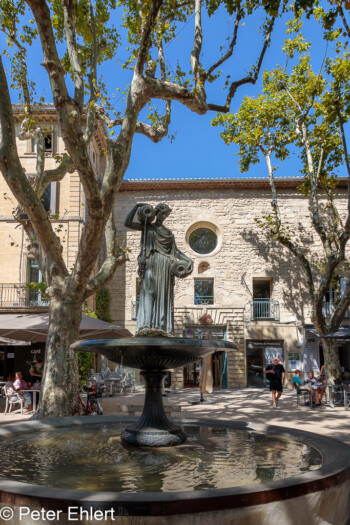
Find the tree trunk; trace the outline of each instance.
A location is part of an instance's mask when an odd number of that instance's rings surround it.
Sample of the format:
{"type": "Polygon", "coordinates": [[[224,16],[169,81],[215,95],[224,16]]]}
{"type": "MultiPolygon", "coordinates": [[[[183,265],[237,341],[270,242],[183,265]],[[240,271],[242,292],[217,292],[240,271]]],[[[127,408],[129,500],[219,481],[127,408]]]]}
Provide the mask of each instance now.
{"type": "Polygon", "coordinates": [[[82,302],[72,298],[63,293],[60,297],[52,297],[50,303],[50,320],[46,344],[46,349],[42,387],[40,403],[36,418],[71,416],[79,412],[79,403],[78,399],[79,389],[78,357],[77,352],[70,350],[70,345],[79,338],[79,329],[82,313],[82,302]]]}
{"type": "Polygon", "coordinates": [[[340,366],[339,355],[336,341],[333,339],[322,339],[322,344],[324,356],[325,368],[327,380],[331,380],[333,382],[341,379],[340,366]]]}

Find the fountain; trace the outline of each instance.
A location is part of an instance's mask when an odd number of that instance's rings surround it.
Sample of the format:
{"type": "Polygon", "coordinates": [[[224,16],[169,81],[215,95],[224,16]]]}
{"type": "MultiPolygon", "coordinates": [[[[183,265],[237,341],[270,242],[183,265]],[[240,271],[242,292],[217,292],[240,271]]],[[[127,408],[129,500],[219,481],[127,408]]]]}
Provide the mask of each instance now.
{"type": "Polygon", "coordinates": [[[270,426],[259,430],[251,424],[227,421],[169,421],[164,412],[162,397],[162,382],[167,370],[180,367],[211,354],[218,349],[236,348],[233,343],[213,340],[196,340],[174,337],[173,288],[175,277],[184,278],[192,272],[192,261],[177,248],[173,235],[162,223],[171,211],[167,205],[161,204],[155,207],[138,203],[127,216],[126,226],[141,231],[141,252],[138,259],[141,289],[135,337],[127,339],[79,341],[72,346],[79,351],[99,352],[115,362],[140,369],[146,385],[144,409],[138,421],[133,418],[123,418],[123,433],[118,418],[110,416],[61,418],[40,421],[28,421],[0,427],[0,508],[0,518],[12,525],[37,523],[43,525],[50,521],[69,525],[73,521],[92,524],[111,523],[139,525],[174,525],[221,522],[239,525],[267,523],[274,525],[295,522],[347,524],[350,513],[350,447],[331,439],[297,430],[270,426]]]}
{"type": "Polygon", "coordinates": [[[209,355],[217,350],[233,349],[237,347],[231,342],[212,340],[195,340],[174,337],[174,278],[186,278],[193,270],[193,261],[178,249],[172,232],[162,224],[172,210],[163,202],[154,208],[146,204],[137,204],[126,217],[125,226],[142,232],[140,254],[138,258],[138,271],[140,278],[140,298],[137,316],[135,337],[126,339],[79,341],[71,346],[76,350],[101,353],[114,362],[139,369],[146,385],[146,392],[143,412],[136,424],[126,429],[121,436],[123,442],[134,445],[155,447],[177,445],[186,441],[186,436],[182,429],[176,426],[166,417],[163,406],[162,391],[163,379],[169,369],[182,367],[209,355]],[[135,214],[139,220],[135,222],[135,214]]]}

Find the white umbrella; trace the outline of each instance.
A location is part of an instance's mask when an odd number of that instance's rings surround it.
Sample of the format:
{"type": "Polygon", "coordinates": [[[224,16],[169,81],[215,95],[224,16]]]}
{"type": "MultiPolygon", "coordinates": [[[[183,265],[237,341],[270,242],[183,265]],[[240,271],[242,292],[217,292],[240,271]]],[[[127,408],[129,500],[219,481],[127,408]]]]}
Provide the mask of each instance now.
{"type": "Polygon", "coordinates": [[[201,393],[212,393],[213,391],[213,377],[211,367],[211,355],[210,355],[203,357],[199,384],[199,388],[201,393]]]}
{"type": "MultiPolygon", "coordinates": [[[[24,313],[0,314],[0,336],[27,342],[45,342],[49,324],[49,312],[42,313],[24,313]]],[[[83,314],[80,326],[80,338],[88,339],[113,338],[130,337],[131,333],[125,328],[84,315],[83,314]]]]}

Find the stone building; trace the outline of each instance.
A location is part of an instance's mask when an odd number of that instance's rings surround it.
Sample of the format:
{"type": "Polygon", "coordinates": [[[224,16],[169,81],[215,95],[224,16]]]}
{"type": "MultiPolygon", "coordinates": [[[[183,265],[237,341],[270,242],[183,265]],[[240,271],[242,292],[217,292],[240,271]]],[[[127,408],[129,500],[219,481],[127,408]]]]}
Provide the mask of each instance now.
{"type": "MultiPolygon", "coordinates": [[[[20,312],[24,315],[48,310],[48,305],[44,296],[37,290],[28,288],[28,283],[40,283],[43,279],[37,263],[27,249],[28,242],[23,229],[12,215],[18,204],[15,200],[3,177],[0,177],[0,313],[20,312]]],[[[77,172],[66,175],[62,181],[51,183],[42,196],[43,203],[52,220],[53,226],[62,240],[63,251],[67,267],[71,268],[74,264],[83,225],[85,212],[83,191],[77,172]]],[[[35,116],[38,123],[45,131],[45,169],[57,168],[57,161],[55,157],[64,153],[65,148],[58,124],[56,111],[53,105],[45,105],[35,110],[35,116]]],[[[35,354],[43,356],[45,343],[41,343],[25,346],[8,345],[3,340],[0,349],[0,377],[4,377],[10,372],[29,369],[25,362],[31,360],[35,354]]],[[[19,140],[20,123],[23,117],[23,106],[14,106],[15,125],[19,157],[28,177],[34,177],[36,172],[36,139],[19,140]]],[[[105,158],[102,152],[104,148],[104,130],[97,124],[94,137],[89,146],[91,158],[97,177],[104,168],[105,158]]],[[[26,214],[22,213],[20,217],[24,219],[26,214]]]]}
{"type": "MultiPolygon", "coordinates": [[[[140,232],[124,228],[124,218],[137,202],[155,204],[165,202],[173,209],[165,224],[174,232],[178,248],[194,260],[194,271],[190,277],[175,280],[175,328],[177,336],[222,338],[236,342],[238,351],[216,354],[213,359],[214,384],[219,387],[235,388],[264,385],[263,369],[276,354],[286,366],[289,378],[296,367],[301,368],[304,360],[304,370],[319,369],[323,361],[319,340],[307,329],[311,326],[310,311],[303,274],[299,264],[292,255],[267,237],[254,220],[270,212],[271,195],[268,180],[245,178],[237,179],[128,180],[123,182],[116,204],[117,229],[120,238],[129,249],[129,260],[124,267],[118,269],[110,286],[112,298],[112,319],[134,333],[138,295],[137,257],[139,253],[140,232]]],[[[280,179],[277,184],[282,216],[290,227],[293,237],[316,254],[321,244],[311,226],[307,201],[297,189],[300,182],[296,179],[280,179]]],[[[199,363],[173,374],[173,384],[193,386],[198,383],[199,363]]],[[[336,193],[337,206],[345,211],[346,203],[346,184],[340,180],[336,193]]],[[[350,351],[346,347],[340,356],[344,369],[350,368],[350,351]]],[[[332,304],[332,289],[325,299],[324,307],[330,311],[332,304]]]]}
{"type": "MultiPolygon", "coordinates": [[[[268,181],[264,179],[241,178],[235,179],[127,180],[123,182],[116,203],[116,219],[119,239],[129,249],[129,261],[117,271],[110,285],[112,299],[111,310],[112,321],[134,332],[138,297],[137,260],[140,242],[140,232],[124,229],[125,216],[137,202],[157,203],[166,201],[173,209],[165,224],[174,232],[178,248],[194,260],[193,274],[183,280],[177,278],[175,288],[175,328],[177,336],[222,338],[236,342],[238,350],[227,354],[218,352],[213,358],[214,385],[220,387],[264,386],[263,368],[276,354],[284,362],[288,371],[304,366],[304,370],[319,369],[322,363],[322,348],[312,329],[309,306],[302,272],[296,260],[286,251],[266,237],[254,220],[269,213],[271,197],[268,181]]],[[[27,250],[27,240],[13,213],[16,203],[4,180],[0,176],[0,312],[21,312],[25,315],[49,309],[44,297],[39,290],[28,289],[28,283],[39,283],[43,280],[37,264],[27,250]]],[[[77,173],[71,173],[58,183],[52,183],[43,195],[43,202],[62,240],[67,267],[71,268],[75,259],[84,220],[84,195],[77,173]]],[[[311,227],[307,202],[298,190],[299,179],[280,179],[277,184],[282,213],[294,237],[316,255],[321,244],[311,227]]],[[[54,106],[46,105],[37,110],[37,121],[45,128],[46,168],[55,168],[55,156],[65,152],[54,106]]],[[[34,354],[43,354],[44,345],[39,343],[30,347],[5,346],[4,341],[0,348],[0,377],[16,369],[21,369],[34,354]]],[[[98,123],[89,149],[97,179],[104,170],[104,130],[98,123]]],[[[36,140],[17,141],[19,156],[29,178],[35,175],[36,140]]],[[[200,363],[172,373],[172,384],[193,386],[198,383],[200,363]]],[[[340,210],[346,210],[346,181],[339,180],[335,198],[340,210]]],[[[350,370],[350,348],[343,342],[339,348],[342,367],[350,370]]],[[[334,291],[330,289],[324,303],[325,310],[331,312],[334,291]]],[[[14,108],[17,135],[22,117],[22,107],[14,108]]]]}

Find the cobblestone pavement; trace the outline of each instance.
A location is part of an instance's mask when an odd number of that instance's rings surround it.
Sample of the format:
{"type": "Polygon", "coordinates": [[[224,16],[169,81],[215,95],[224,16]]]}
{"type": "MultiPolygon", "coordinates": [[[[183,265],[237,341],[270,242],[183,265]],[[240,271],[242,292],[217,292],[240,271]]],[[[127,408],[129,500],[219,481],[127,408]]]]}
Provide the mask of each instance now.
{"type": "MultiPolygon", "coordinates": [[[[304,407],[296,408],[296,396],[293,390],[285,390],[281,399],[277,411],[272,408],[271,396],[270,392],[264,389],[251,388],[238,390],[216,390],[211,394],[205,395],[205,402],[201,404],[191,404],[199,400],[199,389],[180,389],[175,391],[167,392],[167,396],[163,398],[165,405],[169,404],[176,411],[180,405],[181,411],[177,417],[189,419],[238,420],[246,422],[262,431],[265,426],[274,425],[299,429],[329,436],[340,440],[350,445],[350,410],[346,411],[344,407],[338,406],[332,408],[327,406],[315,409],[304,407]]],[[[143,404],[144,394],[141,386],[137,392],[123,396],[107,397],[103,399],[104,415],[114,415],[117,411],[117,407],[130,409],[134,405],[139,410],[143,404]]],[[[10,414],[4,415],[4,399],[0,398],[0,424],[12,423],[24,420],[30,419],[31,415],[23,415],[17,410],[10,414]]]]}

